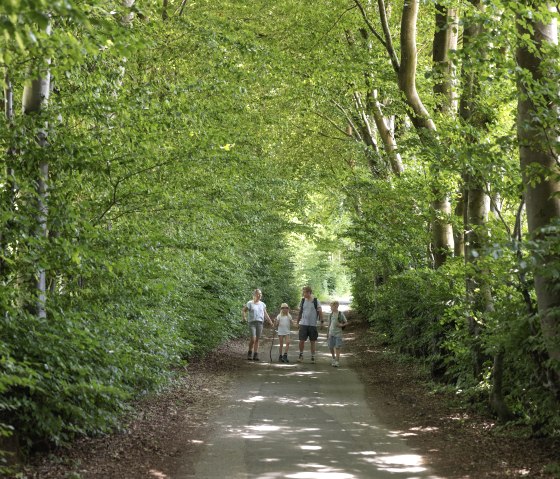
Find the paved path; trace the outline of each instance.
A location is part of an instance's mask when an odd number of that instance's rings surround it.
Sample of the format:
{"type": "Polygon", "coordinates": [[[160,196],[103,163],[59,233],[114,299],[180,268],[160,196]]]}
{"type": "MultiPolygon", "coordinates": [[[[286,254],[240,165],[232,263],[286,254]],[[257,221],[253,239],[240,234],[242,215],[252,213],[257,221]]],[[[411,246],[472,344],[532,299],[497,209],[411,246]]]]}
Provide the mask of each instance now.
{"type": "MultiPolygon", "coordinates": [[[[262,362],[247,364],[247,368],[231,391],[229,400],[210,422],[210,429],[205,448],[196,463],[194,476],[180,471],[173,478],[226,479],[352,479],[356,478],[389,479],[442,479],[429,471],[422,458],[406,446],[398,431],[390,431],[381,426],[375,414],[367,405],[364,388],[355,372],[348,366],[350,360],[346,357],[338,369],[330,366],[329,353],[322,334],[318,344],[318,364],[310,365],[307,344],[305,363],[286,364],[262,362]]],[[[291,356],[296,359],[296,342],[292,332],[291,356]]],[[[265,342],[262,355],[268,360],[268,350],[265,342]]],[[[279,357],[275,349],[273,358],[279,357]]]]}

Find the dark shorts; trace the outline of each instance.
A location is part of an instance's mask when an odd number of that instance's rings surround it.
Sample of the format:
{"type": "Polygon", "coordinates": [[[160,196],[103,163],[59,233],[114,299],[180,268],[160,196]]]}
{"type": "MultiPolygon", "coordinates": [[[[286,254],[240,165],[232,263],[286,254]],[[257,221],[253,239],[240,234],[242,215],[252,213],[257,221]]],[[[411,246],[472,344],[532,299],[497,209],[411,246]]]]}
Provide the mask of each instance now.
{"type": "Polygon", "coordinates": [[[316,326],[299,325],[299,339],[300,341],[304,341],[308,339],[309,338],[311,342],[312,341],[316,341],[318,338],[318,331],[316,326]]]}

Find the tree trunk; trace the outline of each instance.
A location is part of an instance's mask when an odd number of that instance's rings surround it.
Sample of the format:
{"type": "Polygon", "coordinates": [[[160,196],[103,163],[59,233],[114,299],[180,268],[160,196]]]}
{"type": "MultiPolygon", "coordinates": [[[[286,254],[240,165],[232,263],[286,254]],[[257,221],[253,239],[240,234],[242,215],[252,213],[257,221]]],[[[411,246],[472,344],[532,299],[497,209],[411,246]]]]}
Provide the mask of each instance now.
{"type": "Polygon", "coordinates": [[[421,99],[417,91],[416,84],[417,50],[416,44],[417,30],[417,20],[419,5],[419,0],[405,0],[401,21],[401,61],[398,73],[398,79],[399,87],[404,94],[412,111],[411,119],[414,125],[422,136],[422,130],[426,130],[424,134],[430,132],[435,132],[436,127],[421,99]]]}
{"type": "MultiPolygon", "coordinates": [[[[5,171],[6,183],[2,192],[2,201],[9,213],[14,212],[15,194],[14,173],[12,165],[13,161],[14,151],[13,147],[8,147],[6,154],[6,166],[5,171]]],[[[14,104],[13,100],[14,96],[13,87],[7,71],[4,78],[4,108],[5,116],[8,127],[12,126],[14,115],[14,104]]],[[[8,271],[8,264],[5,259],[8,253],[8,233],[10,228],[11,220],[9,217],[6,223],[0,229],[0,277],[6,278],[8,271]]]]}
{"type": "Polygon", "coordinates": [[[388,156],[392,171],[396,176],[400,176],[404,171],[402,159],[398,149],[393,130],[389,125],[389,121],[385,119],[382,111],[380,102],[378,100],[378,94],[376,89],[373,89],[369,97],[369,101],[371,105],[372,114],[386,153],[388,156]]]}
{"type": "Polygon", "coordinates": [[[454,231],[454,255],[457,257],[464,257],[465,253],[465,245],[464,230],[465,218],[467,194],[465,188],[461,188],[461,190],[454,212],[456,217],[459,217],[463,227],[455,228],[454,231]]]}
{"type": "Polygon", "coordinates": [[[472,352],[474,377],[481,377],[483,365],[486,357],[482,352],[480,341],[480,335],[484,323],[483,318],[484,314],[492,310],[493,304],[491,290],[484,276],[484,272],[480,270],[479,263],[485,245],[487,232],[488,208],[487,196],[483,187],[473,179],[468,176],[467,183],[469,184],[467,210],[467,225],[465,237],[465,263],[468,265],[466,269],[466,288],[467,302],[472,312],[467,318],[469,331],[473,342],[472,352]]]}
{"type": "MultiPolygon", "coordinates": [[[[518,80],[518,105],[517,128],[520,152],[520,161],[525,194],[529,234],[535,242],[545,242],[552,235],[557,235],[557,229],[548,233],[546,228],[560,217],[560,190],[558,160],[555,150],[555,144],[559,139],[557,118],[559,106],[558,77],[558,65],[547,65],[551,60],[546,57],[546,49],[558,44],[557,21],[550,20],[544,25],[534,13],[543,3],[535,1],[525,0],[521,2],[522,11],[518,15],[519,42],[517,50],[517,62],[521,70],[518,80]],[[550,115],[551,110],[556,121],[542,121],[543,116],[550,115]]],[[[544,273],[545,267],[551,268],[553,264],[559,265],[558,255],[551,252],[538,256],[538,265],[535,274],[535,286],[538,309],[544,341],[555,372],[549,385],[560,397],[560,280],[544,273]]]]}
{"type": "Polygon", "coordinates": [[[511,420],[515,417],[505,402],[503,392],[504,358],[505,354],[503,349],[500,349],[496,354],[494,358],[493,366],[492,389],[490,397],[490,405],[498,417],[501,422],[506,422],[511,420]]]}
{"type": "MultiPolygon", "coordinates": [[[[480,269],[480,260],[484,253],[488,235],[488,218],[490,207],[490,202],[486,192],[486,182],[480,173],[474,169],[463,173],[465,203],[464,226],[465,250],[465,269],[466,297],[470,312],[467,318],[468,328],[472,338],[473,375],[478,379],[482,374],[483,363],[490,358],[483,353],[480,341],[480,334],[483,327],[485,314],[493,310],[493,300],[491,288],[486,277],[488,273],[480,269]]],[[[463,92],[460,103],[459,113],[464,123],[472,127],[470,130],[486,130],[490,120],[480,108],[482,95],[479,77],[485,72],[476,71],[464,66],[462,74],[463,84],[463,92]]],[[[466,18],[463,36],[464,61],[468,64],[476,63],[471,58],[485,58],[484,47],[477,46],[484,29],[480,22],[466,18]]],[[[496,403],[496,413],[505,418],[509,413],[502,398],[501,385],[502,371],[495,368],[503,368],[503,359],[504,351],[500,350],[494,359],[493,366],[494,388],[499,387],[491,392],[491,402],[496,403]]],[[[483,11],[485,7],[481,0],[469,0],[476,11],[483,11]]],[[[466,145],[475,144],[477,138],[473,136],[466,138],[466,145]]]]}
{"type": "MultiPolygon", "coordinates": [[[[31,84],[25,86],[23,91],[22,108],[23,114],[30,115],[41,112],[46,106],[48,101],[50,90],[50,71],[47,69],[40,77],[32,80],[31,84]]],[[[39,167],[37,185],[37,204],[36,233],[37,237],[45,239],[48,237],[48,230],[47,226],[48,212],[47,200],[48,188],[48,162],[42,158],[39,163],[39,167]]],[[[46,318],[46,297],[47,293],[46,282],[46,269],[42,266],[38,266],[36,270],[36,293],[35,314],[40,318],[46,318]]],[[[47,124],[38,130],[37,141],[41,147],[47,147],[47,124]]],[[[46,64],[50,65],[50,59],[46,59],[46,64]]],[[[50,33],[50,24],[47,28],[47,32],[50,33]]]]}
{"type": "Polygon", "coordinates": [[[444,114],[449,114],[455,117],[457,112],[457,103],[454,86],[456,82],[454,66],[450,59],[449,55],[450,51],[457,49],[457,39],[458,41],[457,26],[458,23],[456,10],[437,4],[436,3],[435,30],[433,42],[433,73],[436,80],[433,89],[437,103],[437,109],[444,114]]]}
{"type": "MultiPolygon", "coordinates": [[[[421,138],[425,141],[432,142],[435,138],[436,126],[422,102],[416,88],[416,73],[417,59],[416,36],[419,0],[405,0],[401,21],[401,62],[398,74],[399,87],[405,95],[407,102],[412,110],[411,119],[421,138]]],[[[437,181],[433,182],[432,191],[434,198],[432,205],[434,212],[434,218],[432,224],[432,236],[434,263],[435,268],[439,268],[445,261],[448,256],[452,255],[454,248],[452,226],[449,219],[452,211],[449,197],[436,186],[437,181]]]]}

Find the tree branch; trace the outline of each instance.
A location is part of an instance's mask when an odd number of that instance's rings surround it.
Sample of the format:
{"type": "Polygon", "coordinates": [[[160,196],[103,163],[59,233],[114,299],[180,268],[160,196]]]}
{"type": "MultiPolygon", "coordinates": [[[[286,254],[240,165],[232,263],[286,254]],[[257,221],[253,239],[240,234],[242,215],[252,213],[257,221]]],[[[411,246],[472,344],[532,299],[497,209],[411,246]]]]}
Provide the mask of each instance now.
{"type": "Polygon", "coordinates": [[[400,69],[400,63],[393,45],[392,38],[387,17],[386,6],[384,0],[378,0],[378,5],[380,14],[380,18],[385,37],[385,46],[388,53],[390,57],[391,63],[396,73],[398,74],[400,69]]]}
{"type": "Polygon", "coordinates": [[[363,138],[361,136],[359,132],[360,131],[356,126],[353,121],[352,118],[341,105],[337,102],[333,100],[333,104],[342,112],[350,125],[355,133],[358,137],[358,140],[363,142],[363,138]]]}
{"type": "Polygon", "coordinates": [[[343,129],[338,126],[335,121],[328,117],[318,112],[314,112],[316,115],[325,120],[329,122],[336,130],[340,132],[346,137],[348,137],[352,139],[355,139],[353,135],[348,133],[343,129]]]}
{"type": "Polygon", "coordinates": [[[363,18],[366,24],[371,32],[379,41],[387,50],[387,45],[385,41],[382,36],[378,33],[369,19],[365,10],[363,6],[359,0],[353,0],[360,11],[363,18]]]}

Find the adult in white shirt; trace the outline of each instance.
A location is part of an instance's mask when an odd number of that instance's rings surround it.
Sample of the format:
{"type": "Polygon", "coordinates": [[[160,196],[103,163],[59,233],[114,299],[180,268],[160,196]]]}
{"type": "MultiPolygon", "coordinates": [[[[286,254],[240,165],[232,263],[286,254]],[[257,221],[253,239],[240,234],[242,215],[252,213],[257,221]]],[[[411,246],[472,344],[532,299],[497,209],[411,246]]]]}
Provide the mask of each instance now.
{"type": "Polygon", "coordinates": [[[249,345],[247,356],[247,360],[259,361],[258,353],[259,341],[263,328],[264,319],[266,318],[272,326],[273,323],[267,312],[265,303],[261,301],[262,293],[260,289],[255,289],[253,293],[253,300],[248,302],[242,309],[243,320],[248,322],[250,336],[249,345]]]}

